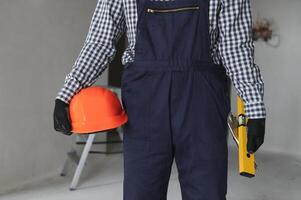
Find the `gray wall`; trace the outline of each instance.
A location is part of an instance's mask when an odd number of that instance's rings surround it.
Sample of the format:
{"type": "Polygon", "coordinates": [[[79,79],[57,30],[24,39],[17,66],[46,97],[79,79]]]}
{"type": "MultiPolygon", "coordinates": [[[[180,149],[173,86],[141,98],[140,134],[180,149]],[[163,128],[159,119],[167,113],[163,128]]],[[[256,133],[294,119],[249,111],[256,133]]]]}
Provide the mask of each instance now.
{"type": "Polygon", "coordinates": [[[265,83],[265,100],[268,114],[267,123],[267,133],[266,142],[263,149],[288,153],[301,156],[301,89],[300,91],[301,81],[300,77],[301,71],[300,57],[301,53],[300,47],[301,43],[300,35],[301,31],[301,1],[297,0],[289,0],[285,1],[281,0],[253,0],[254,7],[253,12],[255,22],[256,16],[270,18],[275,22],[276,33],[280,34],[281,40],[281,45],[277,48],[272,48],[261,42],[256,43],[255,57],[262,70],[265,83]]]}
{"type": "MultiPolygon", "coordinates": [[[[55,96],[62,85],[66,74],[71,68],[83,44],[97,0],[0,0],[0,7],[0,122],[1,137],[0,142],[0,192],[29,182],[58,174],[58,170],[62,165],[65,158],[65,154],[74,138],[62,135],[54,131],[52,117],[55,96]]],[[[101,83],[107,83],[106,72],[101,78],[101,83]]]]}

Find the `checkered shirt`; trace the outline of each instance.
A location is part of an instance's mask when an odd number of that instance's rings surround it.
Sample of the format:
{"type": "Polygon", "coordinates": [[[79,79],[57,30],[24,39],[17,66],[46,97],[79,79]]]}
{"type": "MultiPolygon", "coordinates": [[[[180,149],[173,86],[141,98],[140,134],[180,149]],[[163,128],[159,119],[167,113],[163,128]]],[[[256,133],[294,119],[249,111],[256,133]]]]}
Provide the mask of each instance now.
{"type": "MultiPolygon", "coordinates": [[[[252,21],[250,0],[210,0],[209,13],[209,18],[211,45],[211,53],[213,60],[216,64],[222,64],[236,89],[237,93],[245,103],[245,113],[248,118],[266,118],[266,112],[263,100],[264,90],[264,82],[258,66],[254,62],[254,45],[252,37],[252,21]]],[[[135,52],[136,26],[138,18],[136,0],[98,0],[84,44],[69,74],[66,76],[64,84],[56,98],[68,103],[74,94],[78,92],[83,88],[90,86],[94,83],[108,66],[115,56],[116,50],[115,45],[125,31],[128,39],[128,46],[124,51],[122,57],[122,64],[125,65],[129,62],[133,62],[135,57],[135,52]]]]}

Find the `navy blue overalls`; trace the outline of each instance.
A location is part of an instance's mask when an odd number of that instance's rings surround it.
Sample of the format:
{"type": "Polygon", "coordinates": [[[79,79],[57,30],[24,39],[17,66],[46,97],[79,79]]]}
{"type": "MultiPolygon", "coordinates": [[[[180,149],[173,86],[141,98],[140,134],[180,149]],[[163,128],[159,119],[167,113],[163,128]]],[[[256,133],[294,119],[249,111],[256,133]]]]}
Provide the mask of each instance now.
{"type": "Polygon", "coordinates": [[[124,125],[124,169],[123,192],[124,200],[166,200],[167,191],[173,159],[175,159],[178,171],[182,197],[183,200],[225,200],[227,189],[227,127],[226,120],[230,107],[226,101],[227,81],[225,70],[223,66],[214,64],[210,55],[209,16],[209,0],[173,0],[167,1],[145,0],[137,0],[138,14],[137,34],[135,52],[135,59],[125,67],[122,77],[122,102],[129,118],[128,122],[124,125]]]}

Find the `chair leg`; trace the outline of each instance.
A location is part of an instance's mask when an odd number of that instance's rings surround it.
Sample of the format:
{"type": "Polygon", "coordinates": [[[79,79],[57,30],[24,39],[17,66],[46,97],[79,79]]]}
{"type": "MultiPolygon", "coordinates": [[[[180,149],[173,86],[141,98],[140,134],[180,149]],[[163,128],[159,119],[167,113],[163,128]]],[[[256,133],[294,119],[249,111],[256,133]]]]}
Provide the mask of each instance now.
{"type": "Polygon", "coordinates": [[[67,157],[64,164],[60,174],[60,176],[66,176],[68,167],[69,165],[69,159],[70,159],[67,153],[67,157]]]}
{"type": "Polygon", "coordinates": [[[69,165],[75,163],[77,167],[80,159],[79,155],[78,155],[76,150],[72,148],[67,154],[66,159],[64,163],[63,167],[61,171],[60,176],[66,176],[68,172],[69,165]]]}
{"type": "Polygon", "coordinates": [[[90,134],[87,141],[83,151],[81,155],[80,160],[75,172],[70,188],[70,190],[75,190],[78,184],[79,179],[84,166],[87,159],[87,157],[92,146],[94,140],[95,134],[90,134]]]}

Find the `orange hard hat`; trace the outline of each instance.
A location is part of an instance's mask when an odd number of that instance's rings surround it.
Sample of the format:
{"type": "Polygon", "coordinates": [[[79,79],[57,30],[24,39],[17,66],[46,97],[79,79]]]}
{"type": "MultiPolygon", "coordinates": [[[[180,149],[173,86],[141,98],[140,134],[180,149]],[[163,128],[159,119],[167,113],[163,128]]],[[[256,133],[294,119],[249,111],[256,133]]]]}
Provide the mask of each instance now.
{"type": "Polygon", "coordinates": [[[100,86],[94,86],[82,89],[79,93],[75,94],[72,98],[69,105],[69,111],[71,124],[73,133],[90,133],[99,132],[107,130],[116,128],[127,122],[128,118],[126,113],[124,109],[123,109],[119,100],[115,93],[108,89],[100,86]]]}

